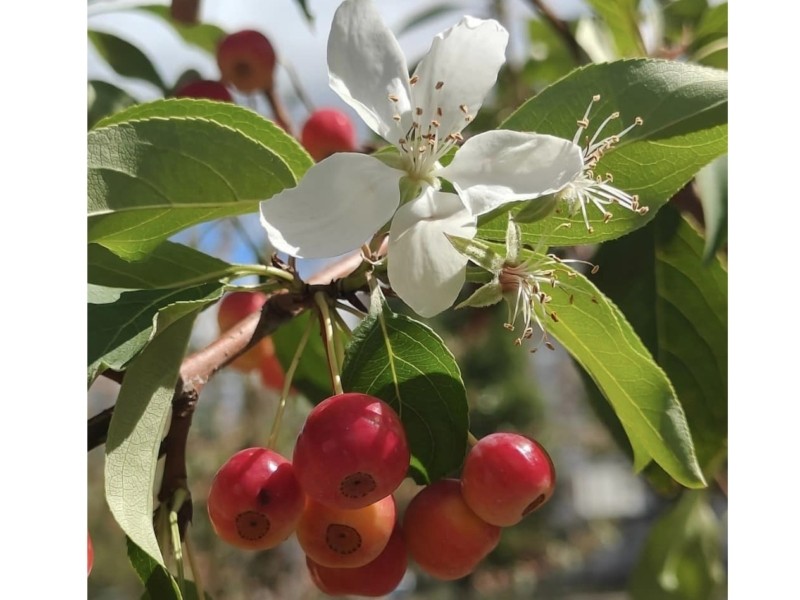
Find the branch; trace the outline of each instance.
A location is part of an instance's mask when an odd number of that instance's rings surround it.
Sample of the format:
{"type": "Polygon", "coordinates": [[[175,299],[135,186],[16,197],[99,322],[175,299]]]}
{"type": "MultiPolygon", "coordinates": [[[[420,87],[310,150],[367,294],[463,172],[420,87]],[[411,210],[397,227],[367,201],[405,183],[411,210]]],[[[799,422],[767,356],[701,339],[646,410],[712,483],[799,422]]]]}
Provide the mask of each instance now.
{"type": "Polygon", "coordinates": [[[562,39],[567,46],[575,61],[579,64],[585,63],[588,57],[570,30],[568,24],[564,21],[558,18],[542,0],[529,0],[536,12],[547,21],[562,39]]]}

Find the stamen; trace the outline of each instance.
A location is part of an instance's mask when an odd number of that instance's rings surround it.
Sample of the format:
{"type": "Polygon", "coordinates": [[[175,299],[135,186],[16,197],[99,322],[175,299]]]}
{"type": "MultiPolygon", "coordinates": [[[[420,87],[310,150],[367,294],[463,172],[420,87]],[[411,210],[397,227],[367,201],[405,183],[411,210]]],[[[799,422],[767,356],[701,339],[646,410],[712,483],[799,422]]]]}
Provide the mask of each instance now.
{"type": "Polygon", "coordinates": [[[459,109],[465,114],[468,114],[468,109],[467,105],[463,104],[459,105],[459,109]]]}
{"type": "Polygon", "coordinates": [[[409,81],[410,85],[415,85],[419,80],[419,76],[417,75],[415,75],[411,77],[409,81]]]}
{"type": "Polygon", "coordinates": [[[415,112],[417,116],[421,116],[423,114],[423,110],[421,107],[417,107],[415,111],[415,112]]]}
{"type": "Polygon", "coordinates": [[[436,91],[437,90],[439,90],[443,87],[444,83],[443,81],[438,81],[435,86],[436,91]]]}
{"type": "Polygon", "coordinates": [[[390,101],[394,102],[398,102],[399,101],[399,97],[397,95],[391,94],[388,97],[390,101]]]}

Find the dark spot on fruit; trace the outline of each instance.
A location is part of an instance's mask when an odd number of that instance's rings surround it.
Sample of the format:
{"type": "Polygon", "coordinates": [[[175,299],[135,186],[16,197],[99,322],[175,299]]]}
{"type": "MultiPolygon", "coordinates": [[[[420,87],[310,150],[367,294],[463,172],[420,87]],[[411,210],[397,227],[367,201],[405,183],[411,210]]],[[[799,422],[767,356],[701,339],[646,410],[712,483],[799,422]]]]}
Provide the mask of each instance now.
{"type": "Polygon", "coordinates": [[[256,511],[249,511],[238,514],[236,518],[236,528],[240,537],[244,539],[253,541],[261,538],[268,533],[270,526],[270,522],[266,515],[256,511]]]}
{"type": "Polygon", "coordinates": [[[525,516],[543,504],[546,498],[545,494],[541,494],[528,505],[522,513],[523,517],[525,516]]]}
{"type": "Polygon", "coordinates": [[[376,489],[377,485],[374,479],[370,474],[362,472],[356,472],[345,477],[340,484],[340,493],[347,498],[363,498],[376,489]]]}
{"type": "Polygon", "coordinates": [[[357,551],[362,546],[362,540],[361,536],[356,529],[347,525],[339,524],[332,524],[328,526],[326,533],[326,541],[329,548],[339,554],[347,555],[357,551]]]}
{"type": "Polygon", "coordinates": [[[251,65],[247,62],[237,62],[234,66],[233,70],[237,77],[244,79],[248,78],[251,74],[251,65]]]}
{"type": "Polygon", "coordinates": [[[271,499],[269,491],[265,488],[263,488],[258,491],[257,498],[258,503],[265,506],[269,504],[271,499]]]}

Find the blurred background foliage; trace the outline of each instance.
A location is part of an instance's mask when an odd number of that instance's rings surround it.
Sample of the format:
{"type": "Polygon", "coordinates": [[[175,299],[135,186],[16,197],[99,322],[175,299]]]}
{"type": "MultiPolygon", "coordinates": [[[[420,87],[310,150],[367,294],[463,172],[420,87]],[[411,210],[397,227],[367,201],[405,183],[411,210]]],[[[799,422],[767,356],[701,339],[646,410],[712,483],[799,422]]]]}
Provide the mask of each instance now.
{"type": "MultiPolygon", "coordinates": [[[[608,404],[562,349],[531,354],[504,329],[506,305],[448,312],[432,323],[456,357],[469,393],[471,431],[479,438],[494,431],[516,431],[536,438],[549,450],[557,467],[558,483],[553,500],[515,527],[504,530],[500,545],[471,577],[445,585],[411,570],[392,598],[448,599],[455,598],[610,600],[710,600],[726,597],[727,439],[727,335],[726,296],[712,297],[715,290],[726,290],[727,168],[725,156],[705,168],[646,228],[598,247],[578,247],[570,252],[602,266],[592,281],[618,305],[676,386],[691,424],[701,462],[711,486],[704,491],[683,491],[653,464],[639,477],[633,474],[629,444],[608,404]],[[707,352],[694,358],[699,370],[687,372],[684,358],[672,354],[671,338],[689,335],[707,352]],[[715,309],[702,324],[687,322],[669,310],[696,297],[715,309]],[[669,278],[677,273],[685,281],[672,288],[669,278]]],[[[412,33],[438,19],[467,12],[500,20],[519,34],[511,43],[523,49],[521,60],[509,61],[500,74],[493,99],[485,104],[469,133],[494,128],[524,101],[580,65],[645,55],[727,69],[727,3],[702,0],[588,0],[572,17],[562,17],[559,0],[488,0],[469,4],[430,1],[394,28],[397,34],[412,33]],[[511,5],[528,10],[523,24],[509,22],[511,5]]],[[[234,452],[265,440],[279,393],[264,387],[258,375],[225,370],[207,385],[196,413],[188,450],[194,513],[192,537],[208,593],[217,600],[320,597],[307,575],[303,553],[293,538],[273,551],[251,554],[229,547],[216,538],[206,516],[205,498],[215,470],[234,452]]],[[[149,82],[165,96],[199,74],[191,68],[173,82],[165,81],[154,64],[170,60],[119,36],[92,30],[92,8],[146,12],[172,28],[186,46],[212,55],[224,29],[199,20],[199,2],[174,1],[172,6],[138,6],[113,2],[90,2],[89,43],[118,77],[89,80],[88,125],[140,100],[121,83],[132,78],[149,82]]],[[[88,452],[89,528],[95,547],[95,565],[88,582],[90,599],[140,598],[143,587],[128,564],[125,537],[105,505],[103,490],[103,451],[101,446],[88,452]]],[[[254,259],[267,253],[263,232],[241,217],[192,230],[179,238],[221,258],[254,259]]],[[[283,56],[280,63],[294,85],[282,89],[295,115],[303,113],[304,88],[325,86],[327,81],[310,81],[283,56]]],[[[295,437],[311,404],[298,394],[284,422],[278,450],[290,456],[295,437]]],[[[90,390],[88,417],[114,404],[118,385],[101,377],[90,390]]],[[[315,2],[258,5],[279,21],[283,11],[296,9],[308,19],[308,27],[326,28],[314,20],[315,2]]],[[[207,345],[216,335],[215,307],[202,316],[192,337],[192,350],[207,345]]],[[[271,118],[268,107],[257,99],[235,96],[235,100],[271,118]]],[[[408,479],[397,495],[401,510],[417,489],[408,479]]],[[[365,149],[376,143],[363,134],[365,149]]]]}

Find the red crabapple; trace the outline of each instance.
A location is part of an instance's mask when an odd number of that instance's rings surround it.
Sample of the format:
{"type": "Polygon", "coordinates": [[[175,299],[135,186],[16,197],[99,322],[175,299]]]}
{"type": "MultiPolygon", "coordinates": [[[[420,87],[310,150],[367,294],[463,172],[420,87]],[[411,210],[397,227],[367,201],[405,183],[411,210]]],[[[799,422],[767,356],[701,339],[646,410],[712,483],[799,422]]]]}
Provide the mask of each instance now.
{"type": "Polygon", "coordinates": [[[87,531],[88,545],[88,563],[87,576],[90,574],[93,566],[93,561],[94,555],[93,546],[90,534],[87,531]]]}
{"type": "Polygon", "coordinates": [[[351,510],[329,507],[309,498],[296,529],[297,539],[304,552],[316,563],[326,567],[350,568],[361,567],[376,559],[385,548],[394,528],[396,517],[395,503],[393,496],[388,496],[363,508],[351,510]]]}
{"type": "MultiPolygon", "coordinates": [[[[251,313],[261,310],[267,296],[261,292],[231,292],[221,299],[217,316],[217,320],[220,332],[226,332],[251,313]]],[[[274,355],[275,351],[273,341],[268,337],[264,337],[257,344],[235,359],[228,366],[242,372],[248,372],[258,369],[266,358],[274,355]]]]}
{"type": "Polygon", "coordinates": [[[322,566],[307,557],[306,561],[309,572],[314,583],[323,593],[334,596],[339,595],[355,595],[373,597],[388,595],[398,586],[407,569],[407,553],[401,527],[396,525],[386,546],[379,556],[362,567],[350,568],[335,568],[322,566]]]}
{"type": "Polygon", "coordinates": [[[225,85],[218,81],[202,80],[195,80],[183,86],[175,92],[175,96],[179,98],[183,97],[190,98],[206,99],[229,102],[233,102],[233,98],[225,85]]]}
{"type": "Polygon", "coordinates": [[[501,529],[482,520],[469,508],[462,498],[460,481],[453,479],[442,479],[426,487],[411,500],[405,513],[403,525],[407,547],[410,555],[425,573],[442,580],[452,580],[461,578],[471,573],[482,559],[495,548],[499,541],[501,529]]]}
{"type": "Polygon", "coordinates": [[[264,35],[257,31],[251,30],[243,30],[226,36],[220,43],[217,49],[217,60],[223,81],[232,85],[244,93],[249,93],[260,90],[267,90],[272,88],[276,57],[272,44],[264,35]]]}
{"type": "Polygon", "coordinates": [[[354,126],[348,116],[336,109],[319,109],[314,111],[304,125],[301,134],[301,143],[313,158],[318,162],[336,152],[350,152],[356,150],[356,135],[354,126]]]}
{"type": "Polygon", "coordinates": [[[355,509],[369,505],[391,494],[404,479],[409,465],[410,455],[404,430],[399,417],[389,405],[375,397],[359,393],[346,393],[327,398],[310,412],[296,442],[293,460],[298,479],[307,495],[326,505],[346,509],[355,509]]]}
{"type": "Polygon", "coordinates": [[[524,436],[512,433],[494,433],[481,439],[470,450],[466,458],[461,477],[462,493],[466,502],[475,513],[484,520],[497,526],[509,526],[518,523],[525,516],[545,503],[553,493],[556,479],[554,466],[548,454],[540,444],[524,436]]]}
{"type": "Polygon", "coordinates": [[[207,502],[209,516],[213,527],[219,537],[230,544],[243,549],[262,550],[275,547],[287,538],[294,530],[302,514],[305,503],[305,497],[295,477],[292,464],[278,453],[266,448],[249,448],[236,453],[219,469],[212,482],[207,502]]]}

